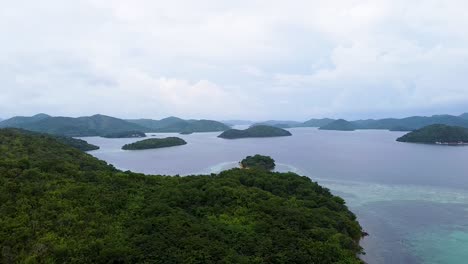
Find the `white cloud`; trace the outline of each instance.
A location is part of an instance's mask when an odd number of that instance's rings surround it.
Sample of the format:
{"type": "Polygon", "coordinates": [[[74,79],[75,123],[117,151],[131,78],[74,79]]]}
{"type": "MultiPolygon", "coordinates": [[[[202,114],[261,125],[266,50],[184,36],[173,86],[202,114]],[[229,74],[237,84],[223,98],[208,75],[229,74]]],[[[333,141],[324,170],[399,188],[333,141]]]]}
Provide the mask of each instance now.
{"type": "Polygon", "coordinates": [[[185,117],[236,118],[282,118],[303,119],[314,116],[381,116],[387,114],[403,115],[467,111],[462,106],[468,103],[468,74],[468,18],[463,13],[468,6],[466,1],[419,0],[411,1],[396,0],[262,1],[159,1],[139,0],[133,1],[79,0],[71,2],[48,0],[37,2],[20,0],[4,3],[0,12],[0,66],[0,113],[4,116],[42,112],[65,115],[82,115],[100,112],[125,117],[179,115],[185,117]]]}

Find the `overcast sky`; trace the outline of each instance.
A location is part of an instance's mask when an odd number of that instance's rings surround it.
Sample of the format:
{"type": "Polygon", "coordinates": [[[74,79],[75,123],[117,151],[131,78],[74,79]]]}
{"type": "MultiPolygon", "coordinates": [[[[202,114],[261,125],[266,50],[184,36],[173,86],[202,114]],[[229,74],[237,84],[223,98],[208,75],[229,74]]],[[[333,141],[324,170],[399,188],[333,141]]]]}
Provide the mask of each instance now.
{"type": "Polygon", "coordinates": [[[0,13],[0,118],[44,112],[53,115],[81,116],[99,113],[127,118],[145,117],[158,118],[173,115],[188,118],[240,119],[287,119],[300,120],[316,117],[362,118],[468,112],[468,0],[324,0],[284,1],[264,0],[211,1],[107,0],[40,0],[2,1],[0,13]]]}

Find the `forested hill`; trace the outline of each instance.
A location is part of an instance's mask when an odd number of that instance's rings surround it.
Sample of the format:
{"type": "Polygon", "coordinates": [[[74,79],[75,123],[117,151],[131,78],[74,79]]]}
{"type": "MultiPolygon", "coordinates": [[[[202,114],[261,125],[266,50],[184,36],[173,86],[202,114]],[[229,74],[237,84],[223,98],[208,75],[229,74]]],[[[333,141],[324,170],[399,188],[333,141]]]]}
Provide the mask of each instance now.
{"type": "Polygon", "coordinates": [[[397,141],[402,142],[418,143],[441,144],[468,144],[468,129],[463,127],[451,126],[437,124],[435,125],[431,125],[411,132],[397,139],[397,141]]]}
{"type": "Polygon", "coordinates": [[[231,128],[227,125],[218,121],[201,119],[202,120],[185,120],[180,118],[174,117],[170,117],[159,120],[143,119],[139,119],[127,120],[127,121],[143,126],[147,127],[149,132],[171,132],[182,133],[186,134],[198,132],[214,132],[225,131],[231,128]]]}
{"type": "Polygon", "coordinates": [[[217,175],[180,177],[152,176],[120,171],[85,153],[65,145],[49,137],[42,137],[10,129],[2,129],[0,133],[0,243],[2,263],[361,263],[355,255],[361,250],[357,243],[361,236],[361,228],[342,200],[309,179],[292,173],[275,173],[259,170],[228,170],[217,175]]]}
{"type": "Polygon", "coordinates": [[[16,117],[0,122],[0,127],[11,127],[24,129],[32,131],[50,134],[75,137],[86,136],[100,136],[114,133],[132,131],[144,131],[147,129],[134,123],[128,122],[124,120],[104,115],[95,115],[91,116],[74,118],[70,117],[61,117],[41,116],[41,118],[33,118],[38,115],[31,117],[16,117]]]}

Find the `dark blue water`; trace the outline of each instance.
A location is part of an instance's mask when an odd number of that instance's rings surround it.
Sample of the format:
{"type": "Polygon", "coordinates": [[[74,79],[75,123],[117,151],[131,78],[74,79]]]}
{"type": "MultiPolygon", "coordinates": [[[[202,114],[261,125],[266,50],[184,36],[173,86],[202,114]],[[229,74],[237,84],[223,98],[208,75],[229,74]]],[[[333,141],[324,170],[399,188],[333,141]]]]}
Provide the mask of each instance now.
{"type": "MultiPolygon", "coordinates": [[[[297,128],[290,130],[294,136],[278,138],[228,140],[217,138],[218,133],[202,133],[187,135],[177,135],[187,141],[187,145],[163,149],[136,151],[124,151],[119,149],[125,144],[139,139],[108,139],[97,137],[86,138],[87,142],[100,146],[100,150],[89,152],[93,155],[108,162],[121,169],[152,174],[184,175],[215,172],[236,166],[238,161],[248,155],[257,154],[271,155],[276,161],[280,171],[290,170],[308,176],[331,189],[334,193],[345,198],[350,208],[356,213],[361,224],[370,235],[363,240],[362,244],[367,253],[363,259],[370,263],[465,263],[468,257],[468,147],[437,146],[403,143],[399,143],[394,140],[404,133],[375,130],[349,132],[331,131],[323,131],[312,128],[297,128]]],[[[175,134],[154,134],[158,137],[175,134]]]]}

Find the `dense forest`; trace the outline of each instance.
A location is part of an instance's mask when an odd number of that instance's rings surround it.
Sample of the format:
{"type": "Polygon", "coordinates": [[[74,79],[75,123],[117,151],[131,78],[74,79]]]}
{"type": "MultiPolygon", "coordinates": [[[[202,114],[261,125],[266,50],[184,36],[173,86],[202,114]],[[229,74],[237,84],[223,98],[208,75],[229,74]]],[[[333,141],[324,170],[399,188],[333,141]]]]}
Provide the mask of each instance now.
{"type": "Polygon", "coordinates": [[[284,129],[276,127],[264,125],[256,125],[244,130],[232,129],[225,131],[217,137],[228,139],[248,138],[251,137],[274,137],[287,136],[291,136],[290,132],[284,129]]]}
{"type": "Polygon", "coordinates": [[[458,144],[462,143],[464,144],[468,143],[468,129],[463,127],[450,126],[440,125],[432,125],[416,130],[405,135],[397,139],[397,141],[402,142],[422,143],[426,143],[437,144],[435,143],[444,144],[458,144]]]}
{"type": "Polygon", "coordinates": [[[262,170],[248,170],[234,169],[217,174],[184,177],[150,176],[129,172],[123,172],[81,151],[63,144],[53,138],[24,133],[18,130],[4,129],[0,131],[0,251],[2,263],[362,263],[356,256],[361,250],[358,244],[362,231],[355,217],[347,208],[342,200],[309,179],[292,173],[275,173],[262,170]]]}
{"type": "Polygon", "coordinates": [[[251,169],[261,169],[270,171],[274,169],[276,165],[275,164],[275,160],[268,156],[265,156],[257,154],[253,156],[248,156],[241,161],[240,164],[242,168],[251,169]]]}
{"type": "Polygon", "coordinates": [[[169,137],[165,138],[155,138],[147,139],[128,144],[125,145],[121,148],[124,150],[141,150],[148,149],[163,148],[167,147],[178,146],[187,144],[187,142],[180,138],[176,137],[169,137]]]}

